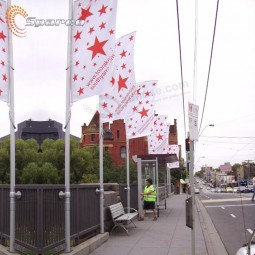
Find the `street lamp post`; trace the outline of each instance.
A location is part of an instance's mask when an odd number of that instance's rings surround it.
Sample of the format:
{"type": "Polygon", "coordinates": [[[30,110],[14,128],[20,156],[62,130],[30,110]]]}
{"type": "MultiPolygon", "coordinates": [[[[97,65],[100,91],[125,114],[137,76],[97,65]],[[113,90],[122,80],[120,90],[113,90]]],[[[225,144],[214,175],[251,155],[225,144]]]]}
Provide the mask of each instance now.
{"type": "Polygon", "coordinates": [[[208,127],[214,127],[216,125],[212,124],[208,124],[210,125],[206,125],[199,134],[199,138],[201,136],[204,130],[208,127]]]}

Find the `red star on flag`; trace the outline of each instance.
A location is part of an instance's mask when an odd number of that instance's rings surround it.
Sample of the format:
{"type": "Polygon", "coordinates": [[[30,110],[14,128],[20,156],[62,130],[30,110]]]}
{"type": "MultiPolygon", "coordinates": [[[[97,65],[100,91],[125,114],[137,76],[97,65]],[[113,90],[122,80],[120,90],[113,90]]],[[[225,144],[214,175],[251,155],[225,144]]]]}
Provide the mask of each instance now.
{"type": "Polygon", "coordinates": [[[129,37],[130,42],[131,41],[135,38],[134,37],[133,35],[129,37]]]}
{"type": "Polygon", "coordinates": [[[135,106],[132,108],[133,112],[137,111],[137,106],[135,106]]]}
{"type": "Polygon", "coordinates": [[[123,63],[121,67],[122,69],[122,70],[126,68],[126,64],[123,63]]]}
{"type": "Polygon", "coordinates": [[[76,42],[78,39],[81,39],[81,35],[82,31],[81,32],[77,31],[76,35],[73,36],[75,39],[76,42]]]}
{"type": "Polygon", "coordinates": [[[121,54],[120,52],[121,58],[126,57],[126,53],[128,52],[123,50],[121,54]]]}
{"type": "Polygon", "coordinates": [[[106,23],[104,22],[103,21],[99,27],[100,27],[100,30],[105,29],[105,27],[106,23]]]}
{"type": "Polygon", "coordinates": [[[81,94],[84,94],[84,88],[83,88],[79,87],[81,88],[77,91],[79,93],[79,97],[81,94]]]}
{"type": "Polygon", "coordinates": [[[79,64],[79,61],[76,61],[75,64],[76,68],[79,64]]]}
{"type": "Polygon", "coordinates": [[[0,32],[0,40],[1,38],[4,42],[6,37],[4,34],[2,29],[2,32],[0,32]]]}
{"type": "Polygon", "coordinates": [[[105,101],[102,105],[103,108],[106,108],[107,107],[107,103],[105,101]]]}
{"type": "Polygon", "coordinates": [[[6,74],[1,75],[3,76],[3,80],[6,82],[7,81],[7,77],[6,74]]]}
{"type": "Polygon", "coordinates": [[[101,9],[98,11],[100,13],[100,17],[102,14],[106,14],[106,10],[108,7],[109,6],[105,6],[103,5],[101,9]]]}
{"type": "Polygon", "coordinates": [[[150,92],[148,90],[145,94],[146,97],[150,96],[150,92]]]}
{"type": "Polygon", "coordinates": [[[73,79],[75,82],[78,78],[78,75],[76,74],[74,74],[73,79]]]}
{"type": "Polygon", "coordinates": [[[5,62],[3,61],[1,61],[1,65],[4,66],[5,66],[5,62]]]}
{"type": "Polygon", "coordinates": [[[109,31],[110,35],[114,34],[114,30],[112,29],[109,31]]]}
{"type": "Polygon", "coordinates": [[[119,76],[118,87],[118,91],[119,93],[122,88],[128,89],[127,88],[126,82],[128,78],[128,77],[123,79],[120,74],[119,76]]]}
{"type": "Polygon", "coordinates": [[[85,9],[81,8],[81,15],[79,19],[80,20],[84,20],[85,21],[88,17],[93,15],[94,14],[90,12],[90,7],[87,9],[85,9]]]}
{"type": "Polygon", "coordinates": [[[88,33],[91,34],[95,31],[94,28],[95,27],[92,27],[90,28],[88,33]]]}
{"type": "Polygon", "coordinates": [[[99,41],[97,37],[97,35],[95,38],[94,45],[88,48],[89,51],[90,49],[93,53],[92,54],[92,59],[98,54],[106,55],[104,50],[103,47],[107,42],[109,40],[107,40],[100,42],[99,41]]]}
{"type": "Polygon", "coordinates": [[[163,136],[159,134],[157,137],[159,142],[160,139],[161,140],[163,140],[163,136]]]}
{"type": "Polygon", "coordinates": [[[113,76],[110,82],[112,85],[112,87],[115,83],[115,80],[113,76]]]}
{"type": "Polygon", "coordinates": [[[138,112],[141,114],[141,118],[145,117],[146,115],[148,118],[148,114],[147,114],[149,110],[150,109],[147,110],[143,107],[142,111],[138,112]]]}
{"type": "Polygon", "coordinates": [[[110,118],[112,118],[113,114],[112,116],[112,113],[109,113],[108,116],[110,118]]]}

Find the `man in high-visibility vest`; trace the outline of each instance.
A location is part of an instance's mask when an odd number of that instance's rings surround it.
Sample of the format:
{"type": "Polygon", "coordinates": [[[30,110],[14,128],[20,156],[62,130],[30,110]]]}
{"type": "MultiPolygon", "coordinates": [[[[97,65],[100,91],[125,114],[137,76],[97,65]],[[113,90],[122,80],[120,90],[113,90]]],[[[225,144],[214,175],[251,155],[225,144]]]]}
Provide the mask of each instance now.
{"type": "Polygon", "coordinates": [[[141,195],[141,199],[144,200],[143,211],[143,213],[138,220],[143,221],[146,214],[146,210],[153,210],[154,216],[153,221],[156,221],[157,219],[157,212],[155,207],[156,197],[156,190],[153,184],[152,183],[152,179],[150,178],[149,177],[146,181],[146,185],[144,189],[144,192],[139,195],[141,195]]]}

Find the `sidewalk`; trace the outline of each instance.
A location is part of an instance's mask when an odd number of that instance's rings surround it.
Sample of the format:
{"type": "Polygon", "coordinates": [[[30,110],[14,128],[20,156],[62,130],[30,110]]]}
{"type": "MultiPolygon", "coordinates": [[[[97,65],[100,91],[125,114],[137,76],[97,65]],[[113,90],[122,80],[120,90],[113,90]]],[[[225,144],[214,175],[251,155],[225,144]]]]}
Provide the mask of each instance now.
{"type": "MultiPolygon", "coordinates": [[[[113,233],[105,243],[91,253],[91,255],[138,255],[142,254],[151,255],[192,255],[191,236],[191,228],[186,227],[185,204],[186,194],[181,194],[179,195],[172,195],[167,200],[167,209],[160,208],[160,214],[157,221],[152,221],[152,214],[147,214],[145,221],[135,221],[136,227],[135,229],[131,224],[127,226],[129,231],[129,236],[122,230],[113,232],[113,233]]],[[[196,255],[209,255],[201,226],[197,208],[195,208],[195,239],[196,255]]]]}

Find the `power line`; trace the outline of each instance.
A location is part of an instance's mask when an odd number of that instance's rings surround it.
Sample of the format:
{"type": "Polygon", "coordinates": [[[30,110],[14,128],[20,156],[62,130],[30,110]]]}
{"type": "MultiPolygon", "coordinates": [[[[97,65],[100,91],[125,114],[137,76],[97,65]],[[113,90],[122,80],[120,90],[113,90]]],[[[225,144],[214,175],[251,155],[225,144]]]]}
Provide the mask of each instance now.
{"type": "Polygon", "coordinates": [[[182,88],[182,94],[183,108],[184,122],[184,126],[185,136],[184,136],[185,138],[187,134],[186,131],[186,126],[185,111],[184,94],[184,86],[183,77],[182,60],[181,43],[180,32],[179,15],[178,0],[176,0],[176,7],[177,15],[178,31],[179,47],[180,63],[181,76],[182,88]]]}
{"type": "Polygon", "coordinates": [[[202,124],[204,113],[206,101],[208,89],[210,74],[212,58],[213,52],[214,42],[216,30],[217,18],[218,14],[218,10],[219,0],[217,2],[217,4],[215,18],[214,28],[212,44],[211,48],[211,52],[209,66],[208,74],[207,78],[207,82],[205,95],[203,108],[202,113],[200,124],[199,131],[200,132],[202,124]]]}
{"type": "Polygon", "coordinates": [[[255,137],[244,137],[230,136],[202,136],[200,137],[211,138],[219,138],[222,139],[220,138],[235,139],[254,139],[255,137]]]}

